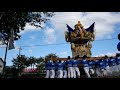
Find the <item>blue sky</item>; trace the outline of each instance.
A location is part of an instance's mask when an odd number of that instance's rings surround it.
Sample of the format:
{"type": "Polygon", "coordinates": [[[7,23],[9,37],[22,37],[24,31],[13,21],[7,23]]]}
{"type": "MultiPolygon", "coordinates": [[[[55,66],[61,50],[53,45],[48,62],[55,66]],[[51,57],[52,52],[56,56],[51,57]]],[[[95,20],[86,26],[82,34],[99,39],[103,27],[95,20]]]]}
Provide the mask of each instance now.
{"type": "MultiPolygon", "coordinates": [[[[84,27],[85,28],[89,27],[94,21],[95,23],[95,30],[96,40],[92,43],[92,47],[91,52],[92,50],[92,56],[101,56],[106,54],[109,55],[115,55],[116,52],[118,52],[117,49],[118,39],[111,39],[113,38],[117,38],[117,36],[120,31],[120,13],[108,12],[84,12],[86,13],[80,12],[55,12],[55,16],[52,17],[50,21],[45,24],[42,24],[42,26],[46,28],[42,29],[33,27],[28,24],[26,24],[25,30],[20,33],[21,37],[22,38],[17,41],[16,40],[14,44],[16,49],[8,50],[7,56],[7,60],[6,58],[7,63],[5,63],[9,66],[12,65],[12,61],[11,63],[12,58],[15,58],[19,52],[17,48],[19,48],[21,45],[22,51],[21,49],[21,54],[24,54],[29,57],[30,56],[38,57],[43,56],[43,57],[46,55],[50,53],[56,53],[59,57],[64,58],[66,58],[68,55],[72,56],[71,49],[71,47],[69,43],[66,43],[64,33],[67,29],[66,24],[67,24],[73,28],[74,28],[74,25],[79,21],[81,21],[81,23],[84,27]],[[50,44],[59,44],[57,45],[48,45],[50,44]],[[36,45],[42,45],[40,46],[34,46],[36,45]],[[109,39],[107,40],[102,40],[104,39],[109,39]],[[29,46],[30,47],[25,47],[25,46],[29,46]]],[[[1,56],[4,60],[5,51],[5,47],[4,45],[0,45],[0,58],[1,56]]]]}

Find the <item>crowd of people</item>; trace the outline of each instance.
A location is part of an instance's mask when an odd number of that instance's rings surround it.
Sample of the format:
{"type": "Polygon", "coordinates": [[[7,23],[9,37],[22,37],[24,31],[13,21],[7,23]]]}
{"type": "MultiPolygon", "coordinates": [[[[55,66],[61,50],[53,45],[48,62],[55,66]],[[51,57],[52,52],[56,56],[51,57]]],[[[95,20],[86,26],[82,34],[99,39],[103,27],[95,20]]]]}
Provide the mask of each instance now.
{"type": "Polygon", "coordinates": [[[101,59],[91,60],[87,60],[87,56],[85,54],[82,58],[82,60],[79,60],[79,56],[76,56],[74,59],[74,60],[69,57],[71,56],[68,56],[67,60],[48,60],[45,64],[46,75],[45,78],[81,78],[81,72],[79,67],[81,63],[83,69],[85,73],[86,78],[90,78],[94,77],[98,78],[99,77],[113,77],[120,76],[120,54],[116,54],[116,56],[114,57],[108,57],[106,54],[105,56],[100,58],[101,59]]]}

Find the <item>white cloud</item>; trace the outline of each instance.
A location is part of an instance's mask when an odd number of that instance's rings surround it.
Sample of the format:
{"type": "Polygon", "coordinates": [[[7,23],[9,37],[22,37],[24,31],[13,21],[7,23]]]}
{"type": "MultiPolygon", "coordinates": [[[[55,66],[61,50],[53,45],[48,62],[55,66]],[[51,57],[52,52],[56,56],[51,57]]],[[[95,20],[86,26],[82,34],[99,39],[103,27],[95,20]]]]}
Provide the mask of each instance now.
{"type": "Polygon", "coordinates": [[[20,47],[17,43],[17,41],[14,41],[14,43],[15,49],[13,49],[18,51],[20,47]]]}
{"type": "MultiPolygon", "coordinates": [[[[37,28],[33,26],[32,26],[27,23],[24,30],[20,32],[20,36],[21,35],[29,31],[37,31],[41,30],[41,28],[37,28]]],[[[45,24],[43,23],[40,25],[43,27],[45,27],[45,24]]]]}
{"type": "Polygon", "coordinates": [[[64,36],[64,31],[68,30],[67,29],[66,24],[70,25],[73,29],[74,27],[74,25],[78,22],[76,21],[80,20],[82,24],[85,27],[83,28],[88,28],[93,22],[97,23],[95,24],[96,34],[96,39],[101,39],[110,38],[112,33],[114,32],[114,26],[116,23],[120,23],[120,13],[104,12],[84,12],[86,13],[80,12],[56,12],[56,15],[51,18],[51,21],[54,26],[56,31],[58,32],[57,34],[61,36],[61,33],[63,38],[64,36]]]}
{"type": "Polygon", "coordinates": [[[22,50],[22,48],[18,46],[17,47],[16,45],[15,50],[19,51],[17,50],[22,50]]]}
{"type": "MultiPolygon", "coordinates": [[[[82,24],[85,27],[83,28],[87,28],[94,22],[96,23],[95,26],[96,31],[95,36],[96,34],[96,39],[108,39],[112,38],[111,34],[115,31],[114,28],[116,23],[120,23],[119,17],[120,19],[120,13],[103,12],[83,12],[85,13],[81,12],[55,12],[55,16],[54,16],[51,18],[50,19],[53,26],[50,29],[49,24],[44,31],[44,38],[43,38],[45,43],[50,44],[54,43],[60,38],[64,38],[64,31],[68,31],[67,30],[66,24],[70,25],[73,29],[74,27],[74,26],[78,21],[79,20],[80,20],[82,24]]],[[[23,34],[29,31],[38,31],[42,30],[40,28],[36,28],[32,26],[30,26],[27,22],[25,29],[26,30],[21,31],[20,35],[21,34],[23,34]]],[[[34,36],[30,36],[31,39],[35,39],[35,37],[34,36]]],[[[44,27],[47,25],[43,23],[42,22],[42,26],[44,27]]]]}
{"type": "Polygon", "coordinates": [[[56,42],[56,38],[55,31],[53,28],[49,28],[47,27],[44,31],[45,38],[44,42],[48,44],[51,44],[56,42]]]}

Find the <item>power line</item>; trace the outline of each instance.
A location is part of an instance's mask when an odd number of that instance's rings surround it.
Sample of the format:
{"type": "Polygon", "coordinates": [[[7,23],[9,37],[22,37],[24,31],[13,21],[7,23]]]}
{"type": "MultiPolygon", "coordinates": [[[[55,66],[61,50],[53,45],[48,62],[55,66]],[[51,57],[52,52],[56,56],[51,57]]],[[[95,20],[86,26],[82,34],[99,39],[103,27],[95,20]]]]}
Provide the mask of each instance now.
{"type": "MultiPolygon", "coordinates": [[[[69,43],[61,43],[57,44],[50,44],[38,45],[26,46],[20,46],[23,47],[32,47],[39,46],[43,46],[56,45],[67,44],[69,43]]],[[[106,39],[100,40],[96,40],[94,41],[98,41],[111,40],[116,39],[118,38],[113,38],[111,39],[106,39]]]]}
{"type": "Polygon", "coordinates": [[[58,44],[47,44],[41,45],[37,45],[25,46],[20,46],[23,47],[29,47],[40,46],[44,46],[55,45],[67,44],[69,43],[60,43],[58,44]]]}
{"type": "MultiPolygon", "coordinates": [[[[35,45],[23,46],[20,47],[35,47],[40,46],[44,46],[57,45],[67,44],[69,43],[59,43],[57,44],[47,44],[39,45],[35,45]]],[[[119,38],[111,38],[113,39],[108,39],[96,40],[93,42],[97,41],[101,41],[110,40],[114,40],[119,38]]],[[[4,47],[0,47],[1,48],[6,48],[4,47]]]]}

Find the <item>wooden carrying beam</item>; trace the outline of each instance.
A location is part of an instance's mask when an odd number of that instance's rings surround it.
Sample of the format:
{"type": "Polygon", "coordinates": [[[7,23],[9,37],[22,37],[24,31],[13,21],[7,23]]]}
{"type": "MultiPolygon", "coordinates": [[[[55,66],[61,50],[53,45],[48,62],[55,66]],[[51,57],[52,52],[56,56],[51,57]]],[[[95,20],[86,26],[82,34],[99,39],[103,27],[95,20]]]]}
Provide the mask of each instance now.
{"type": "MultiPolygon", "coordinates": [[[[92,57],[88,58],[85,59],[89,60],[97,60],[102,58],[104,57],[92,57]]],[[[66,58],[50,58],[52,59],[48,59],[51,60],[69,60],[66,58]]],[[[78,60],[82,60],[82,58],[78,58],[78,60]]],[[[74,58],[72,58],[70,59],[74,60],[74,58]]]]}

